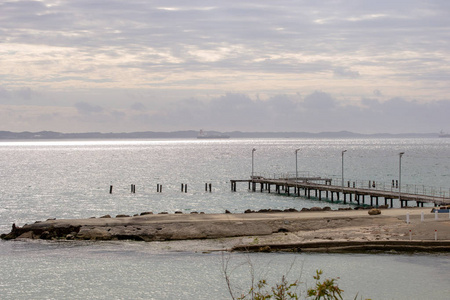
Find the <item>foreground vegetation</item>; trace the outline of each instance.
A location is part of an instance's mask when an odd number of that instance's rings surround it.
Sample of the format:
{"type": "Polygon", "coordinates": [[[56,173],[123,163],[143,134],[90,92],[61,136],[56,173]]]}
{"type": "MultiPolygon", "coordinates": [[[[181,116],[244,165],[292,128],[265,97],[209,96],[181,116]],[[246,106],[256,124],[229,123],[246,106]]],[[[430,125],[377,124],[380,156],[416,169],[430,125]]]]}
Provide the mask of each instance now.
{"type": "MultiPolygon", "coordinates": [[[[316,273],[313,277],[315,281],[314,286],[307,288],[302,296],[301,288],[302,282],[298,279],[292,282],[287,280],[287,274],[282,276],[280,281],[274,285],[270,286],[266,279],[262,279],[255,281],[253,266],[250,261],[247,261],[251,271],[251,286],[246,292],[242,293],[238,296],[231,284],[231,272],[228,267],[228,260],[223,261],[223,270],[229,293],[233,300],[263,300],[270,299],[281,300],[292,299],[331,300],[343,300],[343,290],[338,286],[337,282],[338,278],[332,278],[322,279],[323,271],[321,270],[316,270],[316,273]]],[[[354,299],[356,300],[358,296],[357,294],[354,299]]]]}

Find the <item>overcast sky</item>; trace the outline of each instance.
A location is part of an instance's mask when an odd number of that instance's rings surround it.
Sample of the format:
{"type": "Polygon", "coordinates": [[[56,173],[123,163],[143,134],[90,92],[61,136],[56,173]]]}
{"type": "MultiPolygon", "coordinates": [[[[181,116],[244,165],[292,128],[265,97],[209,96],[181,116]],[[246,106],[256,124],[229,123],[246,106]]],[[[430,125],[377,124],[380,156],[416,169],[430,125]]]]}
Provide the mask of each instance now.
{"type": "Polygon", "coordinates": [[[450,0],[398,0],[242,1],[67,0],[16,1],[0,0],[0,130],[82,132],[89,131],[112,132],[193,130],[244,131],[308,131],[313,132],[346,130],[363,133],[390,133],[450,131],[450,0]]]}

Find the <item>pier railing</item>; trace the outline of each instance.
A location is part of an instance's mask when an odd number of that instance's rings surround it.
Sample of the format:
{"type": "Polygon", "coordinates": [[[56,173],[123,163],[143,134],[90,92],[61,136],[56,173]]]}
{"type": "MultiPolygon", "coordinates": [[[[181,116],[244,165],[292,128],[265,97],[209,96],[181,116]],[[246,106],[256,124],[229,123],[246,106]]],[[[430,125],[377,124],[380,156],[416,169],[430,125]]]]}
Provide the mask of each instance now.
{"type": "MultiPolygon", "coordinates": [[[[339,186],[342,184],[342,177],[336,176],[324,176],[316,175],[306,171],[296,173],[278,173],[269,174],[255,173],[254,177],[278,180],[294,181],[318,181],[322,180],[327,182],[332,185],[339,186]]],[[[402,184],[401,189],[401,194],[410,194],[427,196],[436,199],[444,199],[450,197],[450,188],[446,188],[422,185],[414,184],[402,184]]],[[[352,187],[354,188],[394,192],[399,191],[398,181],[393,181],[387,182],[371,180],[354,180],[346,178],[344,181],[344,187],[352,187]]]]}

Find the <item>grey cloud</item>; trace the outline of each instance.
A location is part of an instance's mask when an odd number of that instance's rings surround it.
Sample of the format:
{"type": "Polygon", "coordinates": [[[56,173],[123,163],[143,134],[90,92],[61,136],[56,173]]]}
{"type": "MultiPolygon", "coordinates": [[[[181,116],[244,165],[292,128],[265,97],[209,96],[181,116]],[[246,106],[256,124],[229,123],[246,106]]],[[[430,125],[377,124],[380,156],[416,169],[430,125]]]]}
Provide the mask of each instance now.
{"type": "Polygon", "coordinates": [[[140,102],[136,102],[134,103],[129,107],[133,110],[140,111],[144,111],[148,108],[142,103],[140,102]]]}
{"type": "Polygon", "coordinates": [[[318,91],[315,92],[305,97],[304,102],[304,108],[314,110],[328,110],[332,108],[336,105],[336,100],[330,95],[326,93],[318,91]]]}
{"type": "Polygon", "coordinates": [[[436,132],[447,125],[447,114],[450,109],[450,100],[427,103],[422,103],[415,101],[407,101],[401,98],[393,98],[384,102],[373,99],[361,99],[360,103],[356,103],[344,106],[338,105],[338,101],[329,94],[317,91],[301,99],[292,96],[282,95],[275,96],[265,101],[261,100],[253,100],[242,94],[227,94],[207,102],[200,101],[196,99],[186,99],[176,106],[165,110],[163,114],[141,118],[141,122],[145,122],[150,126],[155,126],[159,123],[175,125],[175,128],[211,128],[224,130],[275,131],[334,131],[347,130],[366,133],[387,132],[395,133],[408,132],[436,132]]]}
{"type": "Polygon", "coordinates": [[[357,78],[360,77],[360,73],[358,71],[354,71],[343,67],[338,67],[334,69],[334,75],[337,77],[353,78],[357,78]]]}
{"type": "Polygon", "coordinates": [[[24,87],[11,89],[7,89],[0,86],[0,99],[1,99],[5,100],[2,102],[9,103],[12,99],[12,101],[16,101],[19,100],[18,103],[20,102],[27,103],[32,99],[37,96],[40,96],[40,93],[29,87],[24,87]]]}
{"type": "Polygon", "coordinates": [[[80,114],[84,114],[99,113],[103,111],[103,108],[99,106],[95,105],[92,105],[86,102],[76,102],[74,106],[80,114]]]}

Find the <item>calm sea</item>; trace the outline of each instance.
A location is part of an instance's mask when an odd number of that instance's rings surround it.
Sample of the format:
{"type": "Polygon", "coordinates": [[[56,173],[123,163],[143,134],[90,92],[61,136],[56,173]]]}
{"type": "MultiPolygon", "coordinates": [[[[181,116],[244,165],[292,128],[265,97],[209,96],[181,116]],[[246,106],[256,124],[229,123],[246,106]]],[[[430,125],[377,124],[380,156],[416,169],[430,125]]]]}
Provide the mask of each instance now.
{"type": "MultiPolygon", "coordinates": [[[[400,167],[399,152],[405,152],[401,159],[402,191],[428,191],[438,196],[448,196],[450,189],[450,139],[273,139],[70,141],[0,141],[0,233],[9,232],[12,223],[20,225],[50,218],[85,218],[104,215],[133,214],[148,211],[223,213],[226,209],[232,212],[242,212],[247,209],[277,208],[281,209],[320,206],[343,207],[343,204],[248,191],[245,183],[238,184],[236,193],[230,191],[230,179],[248,179],[253,168],[257,175],[276,177],[284,174],[328,177],[340,184],[342,173],[342,151],[347,150],[344,154],[344,179],[362,186],[374,181],[381,188],[390,189],[392,180],[398,180],[400,167]],[[212,185],[212,193],[205,192],[205,183],[212,185]],[[181,192],[181,184],[187,184],[187,192],[181,192]],[[136,185],[136,193],[130,193],[131,184],[136,185]],[[162,185],[162,193],[157,193],[157,184],[162,185]],[[109,194],[109,186],[113,185],[113,193],[109,194]],[[256,149],[252,160],[252,148],[256,149]]],[[[230,299],[222,271],[224,262],[228,262],[234,289],[241,292],[250,286],[250,270],[253,265],[255,277],[264,277],[274,281],[290,270],[289,277],[303,281],[302,288],[314,284],[312,277],[316,269],[323,269],[326,277],[338,277],[347,299],[353,299],[356,294],[373,299],[447,299],[450,292],[450,256],[427,254],[260,254],[223,256],[220,252],[205,252],[201,250],[221,248],[222,241],[142,243],[136,242],[84,242],[0,241],[0,299],[230,299]]]]}

